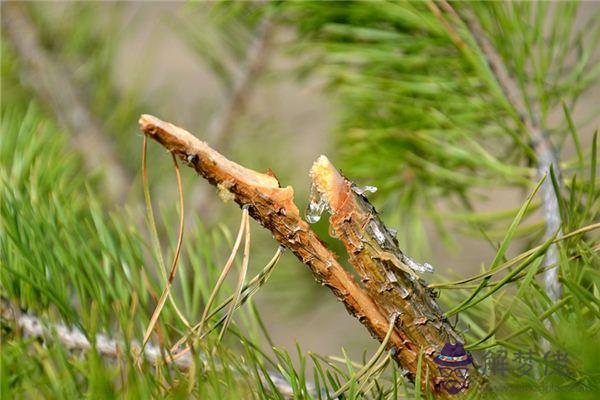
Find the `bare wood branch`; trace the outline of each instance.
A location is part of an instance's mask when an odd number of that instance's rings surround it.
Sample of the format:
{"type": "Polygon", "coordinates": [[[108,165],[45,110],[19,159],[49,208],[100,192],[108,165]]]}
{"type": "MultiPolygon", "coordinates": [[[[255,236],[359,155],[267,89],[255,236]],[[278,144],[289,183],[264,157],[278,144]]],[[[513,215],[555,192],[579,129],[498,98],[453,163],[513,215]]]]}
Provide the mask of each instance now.
{"type": "MultiPolygon", "coordinates": [[[[387,315],[399,314],[396,326],[404,340],[403,347],[417,356],[421,348],[424,354],[423,360],[429,367],[429,380],[440,383],[443,379],[434,361],[434,354],[440,350],[445,343],[463,341],[446,320],[435,299],[435,293],[426,287],[425,282],[416,275],[407,264],[414,263],[398,247],[397,241],[381,220],[376,210],[362,194],[355,193],[354,185],[335,168],[326,157],[321,156],[314,164],[311,170],[313,189],[319,201],[325,201],[331,216],[329,222],[334,234],[344,245],[347,251],[350,263],[354,266],[370,296],[387,315]]],[[[470,373],[472,387],[482,385],[484,380],[473,367],[470,373]]]]}
{"type": "MultiPolygon", "coordinates": [[[[359,317],[372,333],[380,339],[384,338],[388,325],[387,319],[348,273],[339,265],[334,256],[317,237],[307,224],[301,219],[299,211],[293,201],[293,187],[281,188],[276,178],[270,175],[255,172],[230,161],[185,130],[150,115],[143,115],[140,120],[142,131],[181,158],[212,184],[231,193],[239,206],[248,206],[249,214],[262,225],[271,231],[278,242],[293,252],[299,259],[310,267],[319,282],[329,287],[339,299],[343,301],[352,315],[359,317]]],[[[392,335],[392,341],[401,344],[399,335],[392,335]]]]}
{"type": "Polygon", "coordinates": [[[27,15],[23,5],[16,2],[2,2],[2,27],[11,46],[20,59],[27,82],[37,96],[52,109],[60,123],[72,134],[71,145],[82,154],[85,165],[88,170],[104,170],[104,189],[113,201],[122,203],[129,187],[130,178],[117,156],[113,145],[103,133],[101,126],[92,114],[81,92],[64,67],[41,45],[36,27],[27,15]]]}
{"type": "MultiPolygon", "coordinates": [[[[335,257],[318,238],[306,222],[301,219],[299,211],[294,203],[292,186],[281,188],[278,181],[274,176],[253,171],[230,161],[185,130],[150,115],[144,115],[139,119],[142,131],[179,157],[211,183],[228,192],[240,206],[247,206],[251,216],[271,232],[279,243],[289,249],[304,263],[309,267],[318,282],[328,287],[345,306],[349,313],[357,318],[379,342],[383,340],[389,328],[389,317],[386,310],[382,309],[365,290],[358,285],[350,274],[337,262],[335,257]]],[[[405,319],[414,323],[411,327],[396,326],[388,344],[388,348],[399,365],[408,371],[409,378],[414,379],[417,373],[417,362],[421,349],[430,357],[434,351],[442,348],[445,339],[457,338],[457,334],[432,334],[433,328],[425,327],[428,334],[416,334],[418,330],[430,320],[427,313],[427,319],[405,319]],[[430,336],[435,339],[435,343],[424,342],[430,336]]],[[[419,287],[420,292],[411,295],[409,301],[435,303],[423,287],[419,287]]],[[[448,394],[440,388],[440,379],[429,379],[430,388],[435,395],[443,397],[448,394]]],[[[435,306],[429,305],[413,306],[423,315],[435,306]]],[[[432,364],[429,369],[430,377],[438,375],[432,364]]],[[[434,315],[430,321],[446,323],[434,315]]],[[[408,308],[401,312],[415,312],[408,308]]],[[[444,329],[452,329],[444,325],[444,329]]]]}

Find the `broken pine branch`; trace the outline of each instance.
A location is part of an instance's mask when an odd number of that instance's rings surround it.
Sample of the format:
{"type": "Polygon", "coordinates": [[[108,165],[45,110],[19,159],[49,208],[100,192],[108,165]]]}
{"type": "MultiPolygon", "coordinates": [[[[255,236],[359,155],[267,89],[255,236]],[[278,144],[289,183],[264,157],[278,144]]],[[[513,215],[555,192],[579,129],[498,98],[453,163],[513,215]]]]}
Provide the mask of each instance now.
{"type": "MultiPolygon", "coordinates": [[[[330,289],[352,315],[356,317],[381,343],[390,329],[389,319],[390,313],[375,301],[336,260],[335,255],[330,252],[302,218],[293,200],[293,187],[281,188],[278,181],[273,175],[258,173],[230,161],[185,130],[150,115],[141,115],[140,122],[142,131],[181,159],[212,184],[231,194],[235,202],[242,207],[247,207],[250,215],[271,232],[276,240],[310,268],[317,281],[330,289]]],[[[410,280],[410,274],[398,274],[402,283],[407,280],[413,283],[409,288],[414,294],[402,299],[403,303],[415,303],[403,309],[394,309],[402,314],[419,310],[421,314],[409,316],[409,321],[423,321],[423,325],[432,320],[441,323],[445,330],[443,334],[432,334],[433,328],[419,324],[407,327],[396,323],[387,346],[395,360],[406,371],[409,378],[415,382],[419,353],[426,350],[430,361],[434,351],[441,349],[447,340],[456,340],[459,336],[442,319],[439,311],[430,319],[429,311],[436,309],[435,301],[417,279],[410,280]],[[415,333],[422,329],[428,333],[415,333]]],[[[420,379],[422,383],[429,382],[431,392],[440,398],[448,395],[441,387],[441,377],[432,363],[433,369],[429,368],[430,379],[420,379]]],[[[474,382],[472,388],[483,382],[477,372],[473,370],[474,382]]],[[[377,262],[385,263],[383,259],[377,262]]]]}
{"type": "MultiPolygon", "coordinates": [[[[417,359],[421,348],[423,352],[423,361],[429,365],[430,377],[434,382],[439,378],[437,366],[434,362],[434,353],[440,350],[444,343],[463,341],[449,324],[436,302],[435,294],[413,270],[411,266],[420,267],[399,249],[395,237],[382,222],[375,209],[363,195],[363,191],[358,189],[335,168],[326,157],[322,156],[314,164],[310,172],[313,185],[313,196],[328,209],[331,215],[330,220],[331,231],[344,245],[347,251],[350,263],[354,266],[370,296],[387,315],[400,314],[395,326],[402,332],[405,347],[417,359]]],[[[472,378],[482,383],[478,374],[474,371],[472,378]]]]}

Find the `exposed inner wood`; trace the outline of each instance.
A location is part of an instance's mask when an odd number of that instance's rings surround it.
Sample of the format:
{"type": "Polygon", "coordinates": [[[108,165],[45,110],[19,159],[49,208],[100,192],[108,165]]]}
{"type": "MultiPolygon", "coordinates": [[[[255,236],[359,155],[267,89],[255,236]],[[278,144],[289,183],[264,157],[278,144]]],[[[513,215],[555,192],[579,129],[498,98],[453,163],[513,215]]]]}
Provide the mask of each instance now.
{"type": "MultiPolygon", "coordinates": [[[[241,166],[229,160],[185,130],[150,115],[142,115],[139,122],[143,132],[179,157],[212,184],[230,192],[235,202],[241,206],[247,206],[251,216],[263,226],[271,231],[276,240],[310,268],[317,282],[328,287],[345,306],[349,313],[357,318],[377,340],[382,341],[388,331],[391,312],[402,312],[388,345],[397,363],[406,370],[409,378],[414,380],[417,372],[417,361],[421,347],[426,357],[424,365],[429,365],[430,388],[436,395],[445,397],[446,393],[441,389],[437,367],[431,362],[433,352],[439,350],[447,340],[456,341],[458,337],[441,317],[441,313],[432,297],[418,281],[409,278],[410,274],[404,274],[394,270],[387,257],[394,257],[399,254],[387,250],[398,248],[391,245],[381,247],[376,245],[372,236],[364,230],[359,230],[357,224],[372,213],[371,221],[376,222],[381,229],[385,229],[370,204],[352,196],[349,184],[334,168],[329,170],[330,176],[323,181],[329,183],[330,200],[337,210],[332,217],[332,221],[344,237],[353,263],[363,278],[367,290],[363,289],[337,261],[335,255],[325,246],[302,218],[293,200],[294,191],[291,186],[281,188],[277,179],[271,174],[263,174],[241,166]],[[405,285],[412,291],[405,299],[399,294],[398,285],[405,285]],[[344,209],[356,218],[352,224],[345,224],[344,209]],[[385,283],[385,276],[397,281],[385,283]],[[390,275],[382,275],[384,270],[392,271],[390,275]],[[368,280],[364,274],[374,274],[368,280]],[[377,293],[379,289],[384,289],[382,293],[377,293]]],[[[386,230],[386,240],[394,241],[386,230]]],[[[423,366],[423,383],[425,375],[423,366]]]]}

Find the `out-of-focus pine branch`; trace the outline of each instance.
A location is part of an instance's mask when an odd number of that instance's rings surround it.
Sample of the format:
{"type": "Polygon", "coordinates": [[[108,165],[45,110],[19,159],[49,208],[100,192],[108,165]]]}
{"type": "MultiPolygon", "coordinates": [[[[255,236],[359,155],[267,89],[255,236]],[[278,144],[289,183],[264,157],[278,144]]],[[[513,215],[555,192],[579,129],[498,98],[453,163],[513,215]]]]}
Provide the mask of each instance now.
{"type": "MultiPolygon", "coordinates": [[[[99,333],[91,342],[81,330],[61,323],[55,324],[49,324],[32,314],[24,313],[4,299],[0,299],[0,315],[5,323],[10,327],[15,327],[24,338],[29,339],[43,340],[49,342],[56,340],[72,352],[87,352],[93,350],[97,351],[99,355],[113,360],[123,357],[123,351],[129,351],[134,358],[143,355],[143,359],[151,365],[158,365],[163,363],[168,357],[166,350],[151,343],[142,347],[138,342],[124,343],[116,338],[99,333]]],[[[268,378],[262,379],[266,391],[271,390],[268,381],[272,382],[278,393],[289,399],[293,398],[293,390],[279,373],[267,372],[268,378]]],[[[171,365],[182,371],[188,371],[195,366],[190,353],[184,356],[172,361],[171,365]]],[[[204,368],[210,368],[215,366],[207,365],[206,359],[202,355],[194,354],[194,358],[200,360],[204,368]]],[[[317,395],[313,389],[313,395],[317,395]]]]}
{"type": "Polygon", "coordinates": [[[53,58],[51,54],[42,47],[37,30],[27,14],[25,6],[16,2],[7,2],[2,4],[2,21],[3,29],[13,49],[20,59],[27,81],[41,101],[49,106],[63,125],[72,135],[71,144],[82,154],[85,166],[90,170],[104,170],[104,189],[111,199],[119,203],[123,201],[130,185],[130,177],[117,155],[113,144],[104,132],[100,124],[91,112],[80,89],[73,80],[65,67],[53,58]]]}
{"type": "MultiPolygon", "coordinates": [[[[431,218],[446,243],[454,243],[448,220],[461,221],[458,215],[443,210],[463,211],[464,221],[477,236],[481,230],[492,230],[507,219],[494,219],[474,211],[482,194],[492,189],[520,190],[530,188],[540,175],[539,171],[553,165],[557,181],[562,187],[569,174],[558,158],[558,145],[569,132],[566,120],[548,125],[550,111],[561,111],[561,100],[572,108],[583,91],[595,83],[599,70],[593,65],[594,49],[598,39],[598,24],[591,18],[579,29],[575,24],[577,5],[569,3],[527,5],[522,3],[456,3],[457,11],[469,13],[482,26],[497,57],[491,57],[494,65],[508,61],[500,83],[476,44],[452,18],[441,14],[444,3],[368,2],[323,5],[316,2],[287,4],[288,22],[297,28],[303,41],[297,47],[299,52],[313,54],[305,69],[321,72],[330,82],[329,90],[339,101],[341,113],[337,130],[340,167],[367,183],[379,187],[375,200],[392,219],[396,219],[401,227],[400,242],[422,251],[427,240],[423,225],[426,219],[431,218]],[[545,24],[550,19],[556,24],[545,24]]],[[[532,238],[541,230],[535,229],[525,236],[532,238]]],[[[548,226],[548,233],[558,227],[555,223],[548,226]]],[[[542,204],[552,207],[550,198],[542,204]]],[[[553,190],[549,185],[545,193],[550,195],[553,190]]],[[[547,214],[558,215],[553,207],[547,214]]]]}
{"type": "MultiPolygon", "coordinates": [[[[216,148],[226,152],[230,145],[236,120],[243,116],[246,110],[248,102],[261,76],[265,71],[268,65],[269,54],[271,50],[273,37],[276,27],[271,15],[266,14],[256,29],[256,36],[246,51],[242,67],[234,81],[231,93],[228,93],[226,102],[208,125],[207,135],[216,148]]],[[[206,221],[211,217],[210,207],[211,203],[208,198],[208,188],[203,185],[197,187],[191,195],[192,201],[206,221]]]]}
{"type": "MultiPolygon", "coordinates": [[[[560,235],[562,222],[558,202],[558,198],[562,196],[560,191],[561,171],[557,157],[557,152],[547,133],[540,124],[539,116],[533,110],[538,109],[539,105],[531,99],[525,100],[516,80],[510,74],[501,56],[489,41],[487,35],[474,16],[470,15],[464,15],[466,24],[477,43],[505,96],[508,102],[518,117],[518,123],[522,124],[525,132],[531,139],[536,158],[537,179],[551,175],[551,168],[555,176],[559,191],[555,192],[552,179],[547,179],[542,183],[541,192],[546,229],[545,240],[557,234],[560,235]]],[[[553,266],[544,273],[545,288],[548,295],[553,301],[559,301],[562,291],[558,278],[558,251],[556,245],[552,245],[547,249],[545,266],[553,266]]],[[[460,19],[451,6],[447,2],[442,2],[445,8],[455,17],[460,19]]],[[[439,14],[439,10],[435,4],[431,3],[433,10],[439,14]]]]}

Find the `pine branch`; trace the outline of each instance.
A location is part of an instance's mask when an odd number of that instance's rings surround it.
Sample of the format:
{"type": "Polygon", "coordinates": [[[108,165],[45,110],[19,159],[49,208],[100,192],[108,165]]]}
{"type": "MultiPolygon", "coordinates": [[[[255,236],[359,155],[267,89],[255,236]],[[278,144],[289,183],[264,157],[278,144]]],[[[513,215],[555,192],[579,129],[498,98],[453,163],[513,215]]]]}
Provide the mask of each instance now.
{"type": "MultiPolygon", "coordinates": [[[[247,206],[251,216],[271,232],[276,240],[291,251],[310,268],[317,281],[331,290],[338,300],[342,301],[350,314],[354,316],[381,342],[389,329],[389,317],[388,312],[370,296],[336,260],[335,255],[329,251],[307,224],[301,219],[299,211],[293,201],[293,187],[281,188],[275,176],[255,172],[230,161],[185,130],[150,115],[143,115],[140,119],[141,130],[180,158],[242,207],[247,206]]],[[[389,310],[400,311],[410,315],[404,320],[414,322],[411,326],[397,325],[388,342],[388,348],[398,364],[408,371],[408,377],[414,381],[419,373],[425,375],[425,370],[418,370],[419,354],[422,350],[429,357],[443,346],[446,340],[459,337],[448,325],[444,325],[444,333],[433,336],[432,330],[429,326],[423,329],[429,334],[416,334],[422,325],[431,322],[443,321],[438,310],[434,316],[429,316],[433,304],[421,304],[425,301],[431,303],[435,302],[418,282],[416,289],[417,295],[411,295],[400,301],[410,303],[399,310],[390,305],[389,310]]],[[[441,389],[441,381],[438,370],[431,365],[428,372],[430,389],[437,396],[443,397],[448,394],[441,389]]],[[[379,268],[384,263],[383,254],[378,254],[382,261],[375,264],[379,268]]],[[[420,379],[421,385],[426,386],[426,379],[420,379]]],[[[409,290],[416,290],[411,284],[409,290]]]]}
{"type": "MultiPolygon", "coordinates": [[[[326,203],[331,214],[329,222],[336,237],[343,242],[349,256],[349,262],[354,266],[369,294],[387,315],[398,313],[397,327],[404,339],[404,346],[415,358],[419,356],[420,348],[423,352],[423,360],[429,367],[430,378],[434,381],[441,378],[433,355],[446,343],[462,342],[461,338],[450,325],[437,304],[434,292],[426,287],[425,282],[416,275],[413,269],[417,269],[423,272],[429,268],[418,264],[404,254],[399,248],[395,236],[383,223],[375,209],[355,186],[338,171],[325,156],[321,156],[314,164],[311,170],[313,190],[317,192],[317,201],[326,203]]],[[[484,381],[476,369],[470,374],[471,381],[481,385],[484,381]]]]}
{"type": "MultiPolygon", "coordinates": [[[[92,345],[84,333],[75,327],[70,327],[62,323],[49,324],[32,314],[21,312],[6,300],[2,299],[0,303],[0,314],[4,320],[18,328],[22,337],[40,339],[45,341],[56,339],[68,350],[86,352],[92,350],[92,345]]],[[[98,333],[95,338],[95,349],[101,357],[116,359],[122,354],[125,349],[129,348],[133,357],[142,353],[145,361],[152,365],[161,365],[166,357],[165,350],[151,343],[146,344],[143,349],[139,342],[133,341],[126,347],[124,343],[113,337],[98,333]]],[[[279,393],[289,399],[293,398],[294,390],[279,373],[267,372],[269,379],[275,386],[279,393]]],[[[169,365],[176,367],[179,371],[188,371],[193,365],[192,353],[188,353],[183,356],[173,360],[169,365]]],[[[266,390],[270,390],[271,386],[263,376],[262,385],[266,390]]],[[[316,397],[316,390],[313,383],[308,382],[307,384],[316,397]]],[[[199,359],[206,368],[210,367],[200,354],[199,359]]]]}
{"type": "Polygon", "coordinates": [[[2,26],[8,40],[21,61],[28,83],[36,95],[52,109],[61,124],[72,134],[71,145],[82,154],[85,167],[90,171],[104,169],[104,189],[112,200],[119,203],[123,201],[129,187],[130,178],[117,156],[113,145],[102,132],[102,127],[94,117],[85,101],[80,89],[70,76],[65,67],[48,52],[41,45],[36,27],[27,15],[23,5],[16,2],[2,2],[2,26]]]}
{"type": "MultiPolygon", "coordinates": [[[[560,235],[562,222],[557,198],[560,194],[555,192],[550,175],[551,167],[556,177],[557,182],[561,182],[561,173],[556,151],[547,133],[541,126],[537,117],[529,113],[523,96],[516,81],[511,75],[502,58],[489,40],[484,30],[474,16],[466,15],[463,18],[472,35],[476,41],[506,98],[517,114],[526,131],[530,135],[536,157],[536,167],[538,179],[545,175],[549,176],[541,186],[542,203],[546,227],[545,234],[545,240],[557,233],[560,235]]],[[[544,274],[545,289],[549,297],[555,302],[559,300],[562,294],[562,288],[558,278],[558,253],[557,248],[554,244],[548,249],[545,260],[545,266],[551,266],[544,274]]],[[[444,7],[458,17],[450,5],[443,1],[444,7]]]]}

